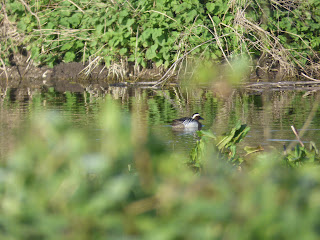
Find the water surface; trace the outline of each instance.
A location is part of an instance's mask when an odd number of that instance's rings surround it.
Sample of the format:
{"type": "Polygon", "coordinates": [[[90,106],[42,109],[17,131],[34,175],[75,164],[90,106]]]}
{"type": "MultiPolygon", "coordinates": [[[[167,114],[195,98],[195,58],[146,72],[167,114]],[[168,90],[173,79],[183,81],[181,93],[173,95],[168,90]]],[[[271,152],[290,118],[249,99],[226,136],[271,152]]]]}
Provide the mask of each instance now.
{"type": "Polygon", "coordinates": [[[137,120],[134,122],[143,126],[140,131],[148,131],[162,139],[170,150],[188,153],[197,139],[196,132],[172,131],[170,124],[173,119],[191,115],[196,112],[200,113],[203,118],[204,130],[209,130],[219,135],[228,131],[238,122],[245,123],[250,126],[251,130],[242,145],[261,146],[267,148],[271,147],[282,149],[284,145],[288,146],[291,142],[297,140],[290,127],[292,124],[299,130],[305,127],[305,133],[301,139],[306,143],[313,141],[320,147],[320,125],[318,101],[319,97],[317,93],[306,94],[306,92],[298,91],[252,93],[241,90],[234,90],[229,95],[221,97],[210,89],[202,88],[172,88],[164,90],[157,90],[122,87],[111,87],[104,93],[58,93],[52,90],[42,93],[38,90],[34,92],[26,92],[22,94],[17,90],[13,89],[2,92],[0,103],[0,158],[3,159],[13,148],[18,138],[22,137],[30,119],[45,111],[56,112],[67,121],[71,122],[73,127],[87,131],[89,137],[87,141],[100,141],[99,136],[100,130],[98,122],[100,113],[108,96],[118,102],[123,112],[129,113],[137,120]]]}

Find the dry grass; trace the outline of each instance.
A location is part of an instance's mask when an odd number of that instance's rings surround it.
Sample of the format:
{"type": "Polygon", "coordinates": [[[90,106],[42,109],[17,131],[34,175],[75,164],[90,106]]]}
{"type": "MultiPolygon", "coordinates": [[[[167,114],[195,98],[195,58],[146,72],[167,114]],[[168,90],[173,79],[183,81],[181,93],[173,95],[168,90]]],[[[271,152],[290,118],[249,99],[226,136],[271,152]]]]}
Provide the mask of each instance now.
{"type": "MultiPolygon", "coordinates": [[[[250,64],[257,68],[263,68],[264,72],[274,71],[273,67],[278,66],[277,72],[289,78],[298,76],[300,72],[304,72],[302,76],[311,79],[315,74],[319,74],[320,66],[320,60],[319,56],[302,37],[297,34],[285,32],[278,27],[277,32],[270,32],[266,31],[261,27],[261,23],[254,22],[246,17],[246,10],[250,4],[257,4],[261,11],[264,11],[257,1],[242,1],[230,0],[228,4],[228,11],[231,11],[235,17],[233,23],[226,24],[221,21],[217,26],[210,15],[208,16],[212,24],[211,28],[201,25],[193,27],[202,27],[207,29],[213,37],[211,40],[202,43],[185,53],[173,63],[166,73],[155,85],[163,85],[173,74],[178,65],[181,67],[187,60],[191,52],[205,44],[216,44],[219,48],[223,57],[223,61],[229,65],[232,71],[232,65],[228,60],[234,57],[235,52],[248,56],[251,60],[250,64]],[[277,36],[278,31],[298,38],[313,55],[315,59],[308,59],[296,50],[285,47],[277,36]],[[227,38],[233,35],[237,36],[239,48],[234,51],[229,50],[233,48],[229,46],[227,38]],[[252,58],[252,53],[250,49],[255,49],[262,53],[259,60],[255,64],[252,58]],[[232,30],[232,34],[218,34],[225,31],[217,31],[224,28],[228,28],[232,30]],[[262,63],[268,59],[268,64],[262,63]],[[303,60],[307,61],[307,64],[303,63],[303,60]]],[[[277,0],[271,0],[272,5],[276,10],[285,9],[291,12],[299,6],[303,1],[277,0]]],[[[187,77],[192,77],[194,72],[196,71],[197,65],[193,65],[194,71],[187,77]]],[[[198,62],[202,62],[203,60],[200,55],[198,62]]],[[[190,67],[185,64],[187,70],[190,67]]]]}

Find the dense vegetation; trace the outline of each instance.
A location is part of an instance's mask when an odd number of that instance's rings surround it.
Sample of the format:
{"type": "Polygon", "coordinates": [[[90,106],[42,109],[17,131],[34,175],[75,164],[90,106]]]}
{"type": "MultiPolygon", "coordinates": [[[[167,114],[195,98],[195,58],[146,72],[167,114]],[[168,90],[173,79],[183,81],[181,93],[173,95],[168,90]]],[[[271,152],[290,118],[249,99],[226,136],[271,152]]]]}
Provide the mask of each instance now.
{"type": "MultiPolygon", "coordinates": [[[[5,159],[1,158],[0,173],[0,239],[242,239],[319,239],[320,190],[319,153],[315,145],[289,147],[286,152],[273,150],[263,152],[260,147],[239,149],[238,144],[250,130],[249,126],[238,124],[223,136],[215,136],[209,131],[199,132],[199,140],[191,151],[190,156],[168,150],[157,137],[149,133],[146,124],[141,124],[139,116],[118,110],[120,106],[107,97],[105,109],[94,109],[95,115],[101,114],[99,124],[100,135],[97,141],[89,141],[88,133],[69,124],[56,113],[50,112],[35,115],[20,141],[5,159]]],[[[151,63],[167,68],[177,61],[186,65],[196,57],[218,61],[224,60],[229,61],[243,54],[252,59],[272,58],[271,63],[278,64],[290,74],[295,73],[297,67],[301,70],[316,69],[317,53],[319,49],[319,1],[221,1],[69,1],[23,1],[3,0],[1,7],[1,49],[0,64],[10,63],[12,53],[30,51],[34,63],[52,65],[60,62],[82,61],[88,62],[91,69],[101,62],[116,70],[132,62],[136,72],[141,67],[150,67],[151,63]]],[[[143,99],[149,111],[149,117],[163,121],[163,108],[171,118],[177,114],[170,106],[176,102],[183,108],[183,94],[178,94],[174,100],[167,97],[171,93],[163,91],[163,95],[147,100],[135,96],[136,101],[143,99]]],[[[304,104],[296,110],[300,116],[318,110],[306,101],[293,97],[291,105],[298,101],[304,104]]],[[[241,111],[246,112],[252,103],[248,95],[234,103],[244,106],[241,111]]],[[[67,93],[64,108],[72,108],[78,100],[74,95],[67,93]]],[[[288,125],[291,120],[289,114],[281,112],[278,120],[288,125]]],[[[213,112],[212,101],[203,101],[203,109],[213,112]]],[[[47,106],[55,95],[50,90],[46,97],[47,106]]],[[[41,98],[33,97],[34,107],[42,104],[41,98]]],[[[199,101],[211,97],[201,92],[199,101]]],[[[139,107],[126,103],[125,108],[134,109],[139,107]]],[[[236,108],[229,115],[240,115],[236,108]]]]}
{"type": "Polygon", "coordinates": [[[171,239],[319,239],[319,234],[320,192],[319,159],[300,161],[292,168],[287,165],[284,156],[278,152],[259,153],[250,166],[240,165],[234,154],[235,146],[246,134],[249,129],[243,125],[238,125],[217,142],[209,140],[215,138],[212,134],[201,132],[203,136],[190,158],[179,153],[168,151],[158,139],[147,133],[147,126],[139,124],[139,118],[120,112],[118,107],[109,97],[104,112],[100,117],[101,135],[98,141],[89,141],[85,131],[75,129],[54,113],[48,113],[31,121],[31,125],[20,144],[1,165],[0,207],[0,231],[2,239],[171,239]],[[201,152],[201,161],[196,165],[190,166],[191,161],[199,161],[201,152]]]}
{"type": "Polygon", "coordinates": [[[28,50],[36,64],[45,64],[51,66],[62,61],[67,62],[76,61],[89,63],[89,71],[100,63],[105,64],[113,71],[129,71],[128,66],[133,74],[137,74],[141,69],[155,65],[164,69],[173,66],[170,70],[175,71],[178,67],[196,63],[198,58],[219,62],[223,60],[228,62],[240,55],[248,57],[254,63],[264,67],[268,70],[281,70],[289,75],[295,75],[299,70],[311,75],[317,73],[318,67],[320,44],[319,36],[320,32],[320,1],[282,1],[278,0],[248,1],[218,0],[213,1],[195,0],[182,1],[176,0],[146,1],[148,0],[92,1],[68,0],[64,1],[34,0],[27,1],[1,0],[0,18],[2,31],[1,36],[0,54],[1,64],[9,63],[11,53],[28,50]]]}

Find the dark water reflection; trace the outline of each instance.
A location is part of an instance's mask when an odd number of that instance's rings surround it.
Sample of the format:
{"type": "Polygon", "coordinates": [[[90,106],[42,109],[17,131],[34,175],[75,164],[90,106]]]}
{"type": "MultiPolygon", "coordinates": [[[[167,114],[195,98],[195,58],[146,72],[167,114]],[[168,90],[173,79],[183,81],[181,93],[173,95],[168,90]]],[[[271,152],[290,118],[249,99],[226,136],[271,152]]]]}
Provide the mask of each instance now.
{"type": "Polygon", "coordinates": [[[13,90],[1,91],[0,108],[0,156],[1,160],[12,149],[16,142],[16,138],[23,135],[23,130],[28,124],[29,119],[43,111],[56,111],[75,127],[87,131],[89,137],[88,141],[99,141],[99,132],[98,118],[108,94],[121,105],[122,111],[132,113],[133,117],[137,119],[136,123],[145,126],[154,134],[163,139],[172,151],[189,152],[198,138],[195,132],[176,132],[171,130],[170,123],[173,119],[185,116],[190,116],[195,112],[199,112],[203,118],[204,130],[211,130],[218,135],[228,131],[239,121],[247,124],[252,128],[243,145],[261,146],[270,146],[282,149],[283,145],[288,146],[290,142],[295,141],[295,137],[289,125],[294,125],[298,130],[304,127],[305,123],[309,121],[306,127],[302,140],[307,143],[312,140],[320,147],[320,115],[318,103],[319,98],[317,93],[306,94],[305,92],[269,92],[254,94],[236,89],[228,98],[219,98],[209,89],[189,89],[173,88],[165,90],[154,90],[137,88],[111,87],[106,91],[102,93],[91,93],[87,92],[79,94],[66,93],[64,94],[51,91],[45,93],[13,90]],[[309,115],[314,112],[314,116],[309,115]]]}

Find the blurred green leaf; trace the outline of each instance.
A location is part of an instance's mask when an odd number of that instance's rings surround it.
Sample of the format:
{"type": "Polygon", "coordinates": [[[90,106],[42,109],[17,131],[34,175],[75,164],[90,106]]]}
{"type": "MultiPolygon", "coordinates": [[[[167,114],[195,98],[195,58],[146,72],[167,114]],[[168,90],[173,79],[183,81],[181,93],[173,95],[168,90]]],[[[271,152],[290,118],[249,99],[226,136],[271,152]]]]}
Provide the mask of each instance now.
{"type": "Polygon", "coordinates": [[[75,56],[74,52],[66,52],[66,53],[64,57],[64,61],[67,62],[71,62],[75,60],[75,56]]]}

